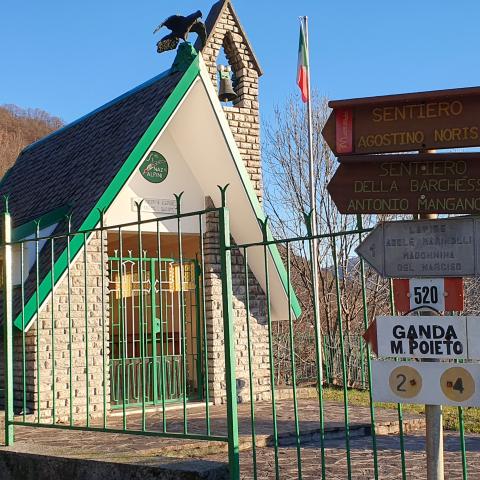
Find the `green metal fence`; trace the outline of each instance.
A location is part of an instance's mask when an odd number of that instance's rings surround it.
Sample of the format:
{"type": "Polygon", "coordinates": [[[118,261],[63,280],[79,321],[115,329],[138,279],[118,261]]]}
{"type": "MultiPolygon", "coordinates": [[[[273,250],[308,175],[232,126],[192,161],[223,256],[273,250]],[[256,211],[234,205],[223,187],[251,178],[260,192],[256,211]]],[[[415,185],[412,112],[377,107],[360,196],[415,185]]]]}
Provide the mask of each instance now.
{"type": "MultiPolygon", "coordinates": [[[[98,228],[72,231],[70,216],[46,232],[39,221],[29,237],[17,239],[12,237],[11,219],[7,201],[3,221],[2,261],[3,265],[3,323],[5,395],[5,445],[13,445],[15,428],[22,427],[95,431],[223,442],[228,444],[233,472],[238,464],[238,440],[236,417],[232,399],[236,397],[233,344],[225,342],[224,357],[232,367],[226,370],[224,383],[229,386],[228,428],[211,426],[209,385],[213,380],[209,371],[206,294],[206,240],[218,246],[229,239],[226,208],[214,208],[182,214],[180,194],[177,198],[177,212],[160,218],[142,218],[141,203],[137,204],[137,221],[118,225],[106,225],[104,212],[99,212],[98,228]],[[223,230],[206,232],[208,216],[220,219],[223,230]],[[189,419],[189,402],[196,402],[195,423],[189,419]]],[[[219,265],[222,288],[228,292],[229,254],[224,254],[219,265]]],[[[223,315],[225,332],[233,329],[231,316],[223,315]]]]}
{"type": "MultiPolygon", "coordinates": [[[[265,400],[258,402],[254,363],[250,347],[248,352],[250,371],[250,424],[248,429],[252,448],[240,455],[241,474],[246,478],[348,478],[383,478],[391,472],[400,472],[398,478],[411,478],[410,470],[417,467],[410,463],[404,428],[410,414],[405,412],[401,405],[378,405],[373,402],[371,390],[371,350],[360,336],[377,314],[395,314],[391,282],[380,278],[361,261],[344,252],[353,252],[363,235],[372,230],[363,226],[359,215],[356,229],[311,236],[275,239],[269,233],[266,222],[262,222],[263,241],[230,246],[229,250],[239,252],[244,259],[243,272],[247,293],[245,297],[249,339],[252,335],[254,319],[250,314],[248,291],[249,282],[255,281],[248,267],[248,258],[253,250],[263,250],[266,282],[265,291],[269,342],[270,394],[270,426],[271,442],[267,447],[260,441],[259,430],[263,428],[257,410],[265,411],[265,400]],[[278,246],[287,271],[289,317],[280,322],[271,321],[271,298],[268,280],[271,274],[268,259],[270,245],[278,246]],[[298,276],[311,274],[309,254],[299,263],[300,252],[311,252],[314,237],[322,250],[319,268],[320,318],[316,321],[313,306],[313,290],[300,292],[304,313],[296,319],[293,314],[293,289],[298,276]],[[389,446],[387,455],[384,447],[380,448],[376,427],[385,413],[389,414],[389,426],[392,422],[391,415],[394,411],[398,424],[396,433],[388,436],[389,446]],[[351,418],[363,408],[362,422],[369,426],[359,439],[357,425],[359,421],[351,418]],[[311,399],[312,391],[316,398],[316,426],[309,425],[313,405],[311,399]],[[307,266],[301,272],[293,270],[300,265],[307,266]],[[288,406],[288,417],[284,414],[288,406]],[[358,403],[359,394],[363,400],[358,403]]],[[[462,466],[461,478],[468,479],[463,408],[458,408],[458,453],[462,466]]]]}
{"type": "MultiPolygon", "coordinates": [[[[399,424],[393,448],[385,455],[376,432],[377,418],[393,408],[373,404],[371,392],[371,352],[360,336],[375,315],[395,312],[391,287],[349,254],[367,231],[358,217],[357,229],[318,235],[320,308],[316,316],[312,289],[297,289],[298,276],[312,276],[309,261],[314,236],[273,239],[266,222],[260,221],[263,239],[250,243],[232,244],[224,188],[221,207],[183,214],[177,196],[177,213],[157,219],[143,219],[140,203],[137,222],[108,226],[101,211],[97,229],[72,231],[69,217],[47,236],[39,223],[30,237],[13,240],[8,203],[3,218],[3,322],[5,397],[5,443],[12,446],[16,427],[68,429],[132,434],[227,443],[231,478],[333,478],[341,470],[346,478],[377,478],[394,462],[405,480],[410,475],[402,405],[393,406],[399,424]],[[219,281],[222,311],[225,403],[216,410],[221,421],[213,422],[210,387],[216,380],[211,370],[211,336],[207,292],[213,276],[219,281]],[[284,294],[289,306],[281,332],[271,313],[272,262],[271,246],[277,247],[285,268],[284,294]],[[263,258],[263,300],[252,296],[252,288],[259,283],[250,270],[249,257],[263,258]],[[247,365],[246,391],[237,394],[237,367],[247,365]],[[188,402],[201,402],[201,422],[189,421],[188,402]],[[260,367],[256,351],[260,325],[267,337],[260,367]],[[363,430],[357,428],[360,407],[351,397],[364,391],[363,430]],[[362,431],[362,464],[357,467],[353,445],[362,431]],[[295,319],[293,305],[296,293],[304,311],[295,319]],[[166,405],[176,401],[180,414],[169,413],[166,405]]],[[[464,479],[468,478],[463,409],[458,409],[459,451],[464,479]]]]}

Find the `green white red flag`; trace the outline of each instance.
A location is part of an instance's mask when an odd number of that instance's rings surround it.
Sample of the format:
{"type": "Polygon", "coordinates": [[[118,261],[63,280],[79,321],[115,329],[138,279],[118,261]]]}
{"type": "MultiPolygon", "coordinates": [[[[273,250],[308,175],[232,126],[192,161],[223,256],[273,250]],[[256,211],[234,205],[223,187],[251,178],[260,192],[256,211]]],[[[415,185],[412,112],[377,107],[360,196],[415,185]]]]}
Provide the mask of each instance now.
{"type": "Polygon", "coordinates": [[[302,97],[302,101],[306,103],[309,99],[308,72],[309,65],[308,64],[308,51],[303,20],[302,17],[300,27],[300,34],[298,52],[297,80],[297,83],[301,91],[302,97]]]}

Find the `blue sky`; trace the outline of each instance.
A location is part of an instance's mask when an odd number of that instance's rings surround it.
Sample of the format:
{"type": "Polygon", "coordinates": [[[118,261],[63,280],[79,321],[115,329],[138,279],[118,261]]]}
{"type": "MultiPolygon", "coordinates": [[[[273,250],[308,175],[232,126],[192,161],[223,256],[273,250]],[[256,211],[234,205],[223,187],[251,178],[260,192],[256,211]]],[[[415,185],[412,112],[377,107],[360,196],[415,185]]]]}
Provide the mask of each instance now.
{"type": "MultiPolygon", "coordinates": [[[[265,72],[261,80],[260,102],[264,118],[269,118],[274,105],[296,90],[295,83],[298,37],[298,15],[308,15],[310,19],[312,84],[315,89],[333,99],[480,85],[480,56],[478,26],[480,3],[473,0],[446,1],[420,0],[384,1],[326,0],[232,0],[265,72]]],[[[70,122],[169,67],[173,58],[171,54],[157,55],[155,45],[160,36],[152,36],[153,28],[171,13],[187,14],[199,8],[206,14],[213,2],[204,0],[151,1],[147,0],[84,0],[80,2],[52,0],[3,0],[0,12],[0,103],[14,103],[24,107],[39,107],[70,122]]]]}

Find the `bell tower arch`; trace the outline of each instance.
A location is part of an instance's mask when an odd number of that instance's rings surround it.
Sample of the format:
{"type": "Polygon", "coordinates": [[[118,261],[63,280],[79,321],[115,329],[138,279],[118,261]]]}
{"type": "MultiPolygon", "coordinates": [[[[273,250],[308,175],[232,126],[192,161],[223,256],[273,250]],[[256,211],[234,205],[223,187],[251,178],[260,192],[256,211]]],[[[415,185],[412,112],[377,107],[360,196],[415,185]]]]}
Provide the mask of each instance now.
{"type": "Polygon", "coordinates": [[[260,147],[260,133],[258,91],[259,78],[262,74],[262,70],[230,0],[219,0],[212,8],[205,22],[207,30],[207,41],[202,51],[202,55],[211,77],[214,86],[218,89],[218,83],[217,61],[222,48],[226,59],[232,71],[233,87],[238,97],[233,101],[232,105],[224,105],[223,109],[259,200],[262,201],[262,177],[260,147]]]}

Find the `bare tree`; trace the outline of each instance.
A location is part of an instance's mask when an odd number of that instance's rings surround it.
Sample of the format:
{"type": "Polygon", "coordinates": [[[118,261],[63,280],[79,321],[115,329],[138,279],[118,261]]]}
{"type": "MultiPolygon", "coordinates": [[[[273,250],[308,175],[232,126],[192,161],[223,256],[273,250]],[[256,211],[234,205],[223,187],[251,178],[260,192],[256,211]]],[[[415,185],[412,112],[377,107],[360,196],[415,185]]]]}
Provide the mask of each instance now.
{"type": "MultiPolygon", "coordinates": [[[[354,252],[359,240],[358,233],[342,233],[357,229],[357,216],[339,214],[328,193],[327,186],[336,169],[337,161],[323,139],[321,132],[330,112],[325,98],[315,95],[312,102],[313,124],[313,149],[316,189],[316,208],[318,232],[322,237],[318,240],[320,313],[323,335],[332,351],[336,353],[340,336],[343,335],[347,356],[359,347],[359,334],[363,332],[363,309],[362,284],[359,272],[359,261],[354,252]],[[340,333],[340,313],[344,331],[340,333]]],[[[265,125],[263,152],[265,193],[265,208],[269,216],[274,236],[280,239],[305,236],[306,232],[304,213],[309,212],[309,169],[307,124],[305,106],[294,97],[289,97],[285,103],[275,108],[273,122],[265,125]]],[[[304,337],[310,331],[311,341],[301,345],[303,356],[312,356],[314,352],[312,329],[312,285],[310,271],[309,242],[299,241],[290,245],[290,258],[292,281],[303,310],[302,317],[294,323],[297,337],[304,337]]],[[[365,282],[371,317],[376,314],[381,306],[385,306],[386,284],[367,268],[365,282]]],[[[363,215],[363,227],[370,227],[376,219],[372,216],[363,215]]],[[[281,251],[285,259],[286,248],[281,251]]]]}
{"type": "Polygon", "coordinates": [[[7,170],[12,166],[22,149],[31,143],[39,139],[62,126],[63,124],[62,120],[57,117],[55,117],[40,109],[23,109],[15,105],[4,105],[0,107],[0,179],[4,175],[7,170]]]}

